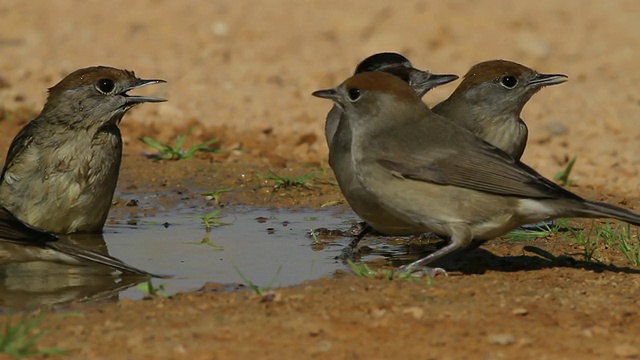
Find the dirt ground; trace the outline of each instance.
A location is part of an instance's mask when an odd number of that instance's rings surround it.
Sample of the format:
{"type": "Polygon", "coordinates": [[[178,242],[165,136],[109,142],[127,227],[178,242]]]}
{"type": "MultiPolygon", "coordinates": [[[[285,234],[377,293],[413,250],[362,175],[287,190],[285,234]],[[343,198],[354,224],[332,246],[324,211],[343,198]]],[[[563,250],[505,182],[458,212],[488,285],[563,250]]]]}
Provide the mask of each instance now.
{"type": "MultiPolygon", "coordinates": [[[[335,86],[348,77],[361,59],[377,51],[398,51],[408,56],[417,68],[462,75],[473,63],[496,58],[513,60],[543,72],[568,74],[570,82],[540,91],[524,109],[523,117],[529,125],[530,139],[523,161],[547,176],[554,176],[574,154],[579,156],[572,175],[575,193],[640,211],[640,154],[638,150],[640,102],[640,21],[639,1],[470,1],[297,1],[293,0],[225,1],[114,0],[109,2],[72,0],[15,2],[0,0],[0,107],[6,110],[0,125],[0,150],[3,154],[17,130],[44,105],[46,89],[77,68],[101,64],[133,70],[141,77],[166,79],[169,84],[144,90],[169,99],[166,103],[140,106],[125,117],[122,126],[126,152],[118,189],[153,191],[169,184],[200,189],[235,186],[227,201],[241,204],[314,207],[342,199],[338,189],[326,183],[313,190],[281,189],[275,196],[267,189],[255,190],[256,174],[271,169],[301,174],[307,162],[327,167],[327,151],[322,132],[328,103],[310,96],[311,91],[335,86]],[[178,162],[153,162],[143,158],[139,135],[170,141],[193,126],[196,141],[218,137],[224,150],[241,146],[248,149],[178,162]]],[[[50,332],[40,346],[67,348],[69,358],[179,358],[202,359],[253,358],[338,358],[501,359],[640,358],[640,276],[616,249],[599,248],[600,266],[579,262],[581,249],[561,238],[546,238],[519,244],[499,239],[447,264],[451,276],[437,278],[433,284],[365,279],[345,273],[279,290],[267,298],[246,292],[221,292],[214,279],[201,291],[145,301],[73,305],[51,313],[47,321],[50,332]],[[522,250],[527,244],[539,247],[557,256],[571,254],[575,260],[559,258],[551,261],[522,250]],[[65,312],[81,313],[80,317],[61,317],[65,312]]],[[[457,83],[438,88],[425,98],[430,105],[443,100],[457,83]]]]}

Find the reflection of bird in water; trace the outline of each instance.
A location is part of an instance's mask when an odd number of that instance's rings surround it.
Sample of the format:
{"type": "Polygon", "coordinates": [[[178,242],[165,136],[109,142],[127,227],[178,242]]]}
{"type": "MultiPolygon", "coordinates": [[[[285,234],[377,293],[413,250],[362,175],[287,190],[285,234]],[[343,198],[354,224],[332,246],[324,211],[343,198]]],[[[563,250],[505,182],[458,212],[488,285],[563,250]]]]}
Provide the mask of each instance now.
{"type": "Polygon", "coordinates": [[[4,309],[15,311],[28,310],[43,307],[49,307],[74,302],[81,302],[118,301],[120,292],[147,280],[143,277],[135,276],[122,277],[116,276],[98,276],[94,273],[88,274],[80,267],[71,267],[53,263],[35,262],[31,263],[10,264],[0,268],[0,312],[4,309]]]}
{"type": "Polygon", "coordinates": [[[94,264],[100,264],[120,271],[125,274],[148,276],[155,276],[145,271],[135,268],[126,264],[120,260],[112,257],[59,238],[53,234],[33,227],[19,220],[3,207],[0,207],[0,264],[40,261],[59,263],[78,266],[86,266],[94,264]]]}
{"type": "Polygon", "coordinates": [[[4,208],[0,206],[0,308],[7,308],[17,310],[61,304],[73,301],[92,301],[117,300],[120,292],[130,287],[147,280],[148,276],[156,276],[147,272],[130,266],[119,260],[108,255],[104,238],[101,234],[73,234],[59,237],[23,223],[4,208]],[[120,271],[127,276],[114,276],[113,269],[120,271]]]}

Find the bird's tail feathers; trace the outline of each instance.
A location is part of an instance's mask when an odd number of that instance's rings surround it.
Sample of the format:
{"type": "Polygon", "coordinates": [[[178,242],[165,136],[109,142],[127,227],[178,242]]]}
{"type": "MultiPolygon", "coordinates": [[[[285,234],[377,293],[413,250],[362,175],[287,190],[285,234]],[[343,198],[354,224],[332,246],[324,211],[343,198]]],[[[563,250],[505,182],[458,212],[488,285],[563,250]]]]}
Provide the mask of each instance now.
{"type": "Polygon", "coordinates": [[[585,213],[582,216],[594,218],[595,217],[603,217],[616,219],[636,226],[640,226],[640,214],[634,212],[620,207],[605,203],[599,202],[592,201],[584,203],[585,208],[581,210],[585,213]]]}

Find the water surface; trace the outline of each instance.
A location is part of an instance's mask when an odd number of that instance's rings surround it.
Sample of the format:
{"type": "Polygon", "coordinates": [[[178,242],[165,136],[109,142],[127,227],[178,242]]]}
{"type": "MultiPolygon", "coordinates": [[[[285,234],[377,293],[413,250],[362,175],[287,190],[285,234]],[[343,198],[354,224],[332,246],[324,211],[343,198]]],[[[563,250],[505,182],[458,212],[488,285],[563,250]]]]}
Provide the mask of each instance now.
{"type": "MultiPolygon", "coordinates": [[[[332,274],[339,269],[346,269],[345,263],[334,259],[351,239],[340,237],[315,247],[313,238],[308,235],[310,230],[322,227],[333,229],[349,229],[348,221],[356,219],[353,213],[334,210],[226,207],[220,212],[218,221],[225,225],[214,226],[207,232],[202,220],[196,217],[193,208],[136,219],[120,219],[108,223],[102,236],[75,238],[75,240],[98,249],[106,247],[109,254],[131,265],[156,274],[173,275],[172,279],[153,279],[154,286],[163,286],[165,294],[196,290],[208,282],[225,283],[245,283],[249,281],[257,285],[274,287],[290,285],[332,274]]],[[[146,294],[135,286],[141,279],[114,275],[103,267],[90,268],[44,263],[12,264],[0,269],[0,308],[20,309],[44,305],[52,305],[81,300],[94,301],[107,299],[114,300],[122,298],[140,299],[146,294]]]]}

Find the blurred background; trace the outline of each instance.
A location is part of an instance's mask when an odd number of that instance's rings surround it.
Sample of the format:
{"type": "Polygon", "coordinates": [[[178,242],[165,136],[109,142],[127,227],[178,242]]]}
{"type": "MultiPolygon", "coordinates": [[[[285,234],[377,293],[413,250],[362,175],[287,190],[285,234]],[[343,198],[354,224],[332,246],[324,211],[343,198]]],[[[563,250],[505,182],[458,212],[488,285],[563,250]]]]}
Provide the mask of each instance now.
{"type": "MultiPolygon", "coordinates": [[[[349,76],[358,62],[374,52],[396,51],[408,56],[416,67],[439,73],[455,73],[462,76],[473,63],[498,58],[516,61],[542,72],[568,74],[568,83],[541,91],[525,107],[523,117],[530,127],[530,141],[523,160],[549,177],[562,168],[571,156],[579,156],[572,175],[581,186],[607,189],[631,196],[639,196],[640,139],[640,1],[476,1],[472,0],[440,1],[407,0],[393,3],[382,0],[314,0],[212,1],[126,0],[99,1],[95,0],[19,1],[0,0],[0,108],[40,110],[46,98],[46,90],[75,69],[99,64],[134,70],[139,77],[167,79],[168,85],[146,90],[171,101],[137,108],[124,119],[125,152],[139,152],[142,146],[135,137],[150,134],[167,141],[191,125],[199,125],[193,133],[220,137],[224,146],[243,146],[251,150],[246,156],[280,158],[283,165],[293,162],[326,162],[327,149],[323,137],[324,118],[331,104],[309,96],[312,91],[337,85],[349,76]]],[[[432,91],[425,99],[431,105],[445,98],[458,85],[458,81],[432,91]]],[[[0,122],[1,146],[3,153],[18,128],[6,122],[0,122]]]]}

